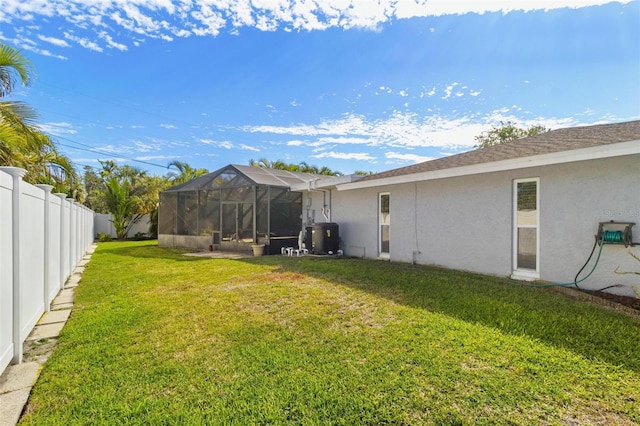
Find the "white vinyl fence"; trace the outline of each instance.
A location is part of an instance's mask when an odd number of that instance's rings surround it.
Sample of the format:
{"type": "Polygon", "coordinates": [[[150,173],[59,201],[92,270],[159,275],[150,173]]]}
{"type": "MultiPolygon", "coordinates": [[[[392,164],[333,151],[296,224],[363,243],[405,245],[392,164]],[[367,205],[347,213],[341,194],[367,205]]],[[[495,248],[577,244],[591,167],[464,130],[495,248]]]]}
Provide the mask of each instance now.
{"type": "MultiPolygon", "coordinates": [[[[96,236],[101,233],[108,235],[112,238],[116,238],[117,235],[112,220],[112,213],[106,213],[108,214],[95,213],[94,217],[95,225],[95,232],[96,236]]],[[[132,225],[127,234],[126,238],[134,238],[138,234],[143,234],[148,237],[151,224],[150,219],[150,215],[147,214],[142,216],[138,222],[132,225]]]]}
{"type": "Polygon", "coordinates": [[[32,185],[21,180],[26,170],[13,167],[0,167],[0,375],[9,363],[22,363],[22,351],[24,342],[44,312],[49,310],[50,304],[94,240],[94,215],[93,211],[66,197],[66,194],[52,194],[50,185],[32,185]]]}

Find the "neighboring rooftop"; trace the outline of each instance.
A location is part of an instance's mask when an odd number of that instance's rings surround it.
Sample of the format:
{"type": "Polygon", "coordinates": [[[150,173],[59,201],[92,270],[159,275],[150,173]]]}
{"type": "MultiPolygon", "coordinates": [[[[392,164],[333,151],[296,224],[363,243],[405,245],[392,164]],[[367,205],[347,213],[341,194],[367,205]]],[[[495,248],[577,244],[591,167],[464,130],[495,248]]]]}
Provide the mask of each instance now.
{"type": "Polygon", "coordinates": [[[373,180],[406,175],[480,164],[573,150],[617,143],[640,140],[640,120],[628,122],[566,128],[554,130],[537,135],[520,139],[512,142],[474,150],[413,165],[387,171],[364,177],[358,183],[373,180]]]}

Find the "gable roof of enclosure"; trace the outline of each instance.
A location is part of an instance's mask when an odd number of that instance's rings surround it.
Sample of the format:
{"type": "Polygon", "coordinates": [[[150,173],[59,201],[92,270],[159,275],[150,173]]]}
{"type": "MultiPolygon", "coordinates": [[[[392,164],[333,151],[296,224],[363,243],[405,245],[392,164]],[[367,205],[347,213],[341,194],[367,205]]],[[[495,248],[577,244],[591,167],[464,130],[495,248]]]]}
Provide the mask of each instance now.
{"type": "Polygon", "coordinates": [[[567,128],[550,131],[534,136],[523,138],[512,142],[474,150],[364,177],[357,182],[337,186],[338,191],[452,177],[564,163],[625,155],[640,154],[640,120],[628,122],[567,128]]]}
{"type": "Polygon", "coordinates": [[[330,177],[322,175],[304,173],[250,166],[236,165],[229,165],[210,173],[199,177],[183,184],[172,187],[163,192],[173,192],[192,191],[203,189],[226,188],[253,185],[262,185],[285,188],[289,188],[292,186],[330,177]],[[234,171],[237,173],[226,175],[230,171],[234,171]]]}

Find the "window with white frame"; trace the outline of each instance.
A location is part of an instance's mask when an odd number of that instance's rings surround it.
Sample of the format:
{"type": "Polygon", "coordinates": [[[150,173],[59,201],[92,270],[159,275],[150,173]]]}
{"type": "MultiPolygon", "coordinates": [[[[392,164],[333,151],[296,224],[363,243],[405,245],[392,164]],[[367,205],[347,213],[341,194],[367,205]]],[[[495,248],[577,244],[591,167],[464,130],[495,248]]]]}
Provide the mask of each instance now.
{"type": "Polygon", "coordinates": [[[513,249],[513,255],[514,275],[521,275],[532,278],[537,278],[539,271],[539,207],[540,203],[539,190],[539,178],[532,178],[528,179],[518,179],[514,180],[513,194],[514,206],[513,249]]]}
{"type": "Polygon", "coordinates": [[[386,192],[379,194],[379,248],[379,257],[384,258],[389,258],[390,234],[390,194],[386,192]]]}

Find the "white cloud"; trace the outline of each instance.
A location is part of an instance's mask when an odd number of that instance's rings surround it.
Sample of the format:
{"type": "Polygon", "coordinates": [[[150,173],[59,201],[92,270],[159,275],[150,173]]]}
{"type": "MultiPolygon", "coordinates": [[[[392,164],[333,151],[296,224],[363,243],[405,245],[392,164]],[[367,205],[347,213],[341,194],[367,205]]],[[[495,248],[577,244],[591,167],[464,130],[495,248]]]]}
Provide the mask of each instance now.
{"type": "Polygon", "coordinates": [[[70,44],[65,41],[65,40],[53,37],[50,37],[42,35],[38,35],[38,38],[41,40],[59,47],[70,47],[70,44]]]}
{"type": "MultiPolygon", "coordinates": [[[[435,159],[433,157],[417,155],[418,154],[404,153],[406,154],[395,152],[387,152],[385,155],[386,158],[390,160],[399,160],[402,162],[406,162],[419,163],[435,159]]],[[[390,161],[388,164],[398,163],[396,162],[390,161]]]]}
{"type": "Polygon", "coordinates": [[[315,151],[325,151],[337,146],[361,146],[376,147],[385,146],[391,148],[411,149],[433,147],[449,150],[463,150],[472,148],[476,144],[475,137],[494,126],[499,126],[501,122],[511,122],[520,127],[529,127],[535,125],[542,125],[552,129],[573,126],[580,124],[575,118],[553,118],[533,117],[513,106],[498,109],[484,113],[471,113],[465,116],[453,118],[436,115],[420,115],[412,112],[396,111],[385,117],[370,119],[361,115],[347,114],[338,119],[322,121],[316,124],[300,124],[288,126],[245,126],[239,130],[251,133],[261,133],[291,137],[285,144],[289,146],[314,148],[315,151]]]}
{"type": "Polygon", "coordinates": [[[133,143],[136,149],[136,151],[141,152],[148,152],[155,151],[159,150],[158,145],[152,145],[146,144],[140,141],[134,141],[133,143]]]}
{"type": "MultiPolygon", "coordinates": [[[[576,8],[606,4],[612,0],[549,0],[527,1],[523,0],[467,1],[435,0],[315,0],[184,0],[177,2],[166,0],[119,0],[115,1],[95,0],[35,0],[31,1],[3,0],[1,6],[0,22],[8,23],[16,28],[41,18],[47,19],[58,18],[66,21],[63,32],[72,31],[72,28],[93,31],[112,48],[126,51],[126,44],[106,37],[105,32],[111,37],[121,34],[123,29],[131,33],[126,35],[136,46],[145,38],[156,38],[171,41],[173,37],[204,36],[216,36],[225,29],[230,33],[237,33],[240,28],[250,27],[265,31],[273,31],[280,28],[286,31],[297,30],[311,31],[332,28],[360,28],[378,31],[381,25],[394,19],[474,13],[544,10],[563,8],[576,8]]],[[[66,38],[86,48],[99,52],[103,49],[88,38],[66,38]]],[[[64,40],[54,34],[47,34],[43,40],[59,47],[68,47],[57,43],[64,40]]],[[[618,0],[617,3],[628,3],[633,0],[618,0]]]]}
{"type": "Polygon", "coordinates": [[[90,50],[98,52],[102,52],[103,48],[96,43],[86,38],[76,36],[71,32],[64,32],[65,38],[71,41],[75,42],[81,46],[90,50]]]}
{"type": "Polygon", "coordinates": [[[240,144],[239,146],[238,144],[238,148],[244,150],[252,151],[256,152],[260,152],[260,149],[259,149],[255,147],[244,144],[240,144]]]}
{"type": "MultiPolygon", "coordinates": [[[[50,51],[46,49],[42,49],[37,47],[37,43],[21,35],[13,38],[7,37],[0,31],[0,40],[11,44],[19,48],[38,54],[45,56],[63,60],[67,60],[68,58],[62,55],[55,54],[50,51]]],[[[0,22],[2,22],[1,18],[0,22]]]]}
{"type": "Polygon", "coordinates": [[[210,139],[200,139],[199,141],[203,144],[225,149],[229,150],[234,149],[246,150],[256,152],[260,152],[261,150],[255,147],[245,144],[239,144],[237,145],[232,142],[227,140],[221,141],[210,139]]]}
{"type": "Polygon", "coordinates": [[[372,162],[376,160],[376,158],[368,153],[350,153],[336,152],[330,151],[332,152],[324,152],[316,155],[312,155],[313,158],[330,158],[335,159],[346,160],[367,161],[372,162]]]}
{"type": "Polygon", "coordinates": [[[151,155],[147,156],[139,156],[135,157],[135,160],[143,161],[160,160],[166,159],[175,160],[177,156],[157,155],[151,155]]]}
{"type": "Polygon", "coordinates": [[[441,99],[445,100],[451,97],[453,90],[459,83],[455,82],[457,83],[452,83],[452,84],[445,87],[445,94],[441,99]]]}
{"type": "Polygon", "coordinates": [[[51,122],[47,123],[42,123],[37,126],[44,132],[53,135],[63,135],[76,134],[77,130],[72,127],[74,126],[70,123],[64,122],[51,122]]]}
{"type": "Polygon", "coordinates": [[[129,50],[127,46],[123,44],[115,42],[109,34],[105,31],[99,33],[99,37],[106,41],[108,47],[118,49],[116,50],[124,51],[129,50]]]}
{"type": "Polygon", "coordinates": [[[108,144],[106,145],[101,146],[97,147],[94,147],[93,149],[107,153],[130,153],[132,149],[128,146],[115,146],[112,144],[108,144]]]}
{"type": "Polygon", "coordinates": [[[177,126],[170,124],[162,123],[161,122],[160,127],[167,129],[177,129],[177,126]]]}
{"type": "MultiPolygon", "coordinates": [[[[511,1],[507,0],[485,1],[472,0],[466,1],[436,0],[429,0],[427,4],[428,14],[422,16],[437,16],[457,14],[497,12],[506,13],[516,11],[549,10],[563,8],[578,8],[590,6],[606,4],[611,2],[611,0],[538,0],[534,1],[522,0],[511,1]]],[[[632,0],[620,0],[619,3],[628,3],[632,0]]]]}

